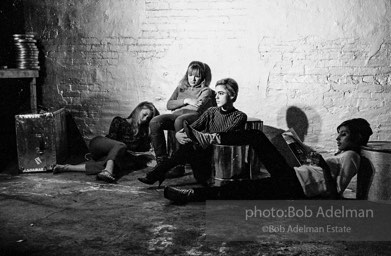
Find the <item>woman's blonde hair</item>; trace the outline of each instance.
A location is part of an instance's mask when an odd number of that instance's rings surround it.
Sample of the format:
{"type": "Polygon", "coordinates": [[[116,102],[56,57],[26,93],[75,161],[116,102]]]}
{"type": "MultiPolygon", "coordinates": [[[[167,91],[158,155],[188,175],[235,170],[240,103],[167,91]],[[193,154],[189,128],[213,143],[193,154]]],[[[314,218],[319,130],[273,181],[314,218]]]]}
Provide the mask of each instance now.
{"type": "Polygon", "coordinates": [[[232,97],[232,101],[235,102],[237,98],[239,89],[239,87],[237,83],[234,79],[230,78],[223,78],[225,79],[221,79],[216,82],[216,86],[224,86],[227,91],[229,96],[232,97]]]}
{"type": "Polygon", "coordinates": [[[156,108],[152,103],[147,101],[142,101],[144,102],[139,103],[127,118],[127,119],[131,119],[130,123],[132,127],[133,132],[135,136],[140,137],[148,136],[149,134],[149,123],[152,118],[160,114],[159,112],[156,108]],[[149,109],[152,113],[147,122],[143,123],[140,122],[140,112],[144,109],[149,109]]]}
{"type": "Polygon", "coordinates": [[[205,63],[198,61],[192,61],[188,66],[185,74],[179,83],[179,86],[184,89],[190,86],[188,82],[188,75],[190,72],[194,74],[196,72],[201,77],[200,82],[204,84],[201,86],[209,87],[212,77],[211,71],[209,66],[205,63]]]}

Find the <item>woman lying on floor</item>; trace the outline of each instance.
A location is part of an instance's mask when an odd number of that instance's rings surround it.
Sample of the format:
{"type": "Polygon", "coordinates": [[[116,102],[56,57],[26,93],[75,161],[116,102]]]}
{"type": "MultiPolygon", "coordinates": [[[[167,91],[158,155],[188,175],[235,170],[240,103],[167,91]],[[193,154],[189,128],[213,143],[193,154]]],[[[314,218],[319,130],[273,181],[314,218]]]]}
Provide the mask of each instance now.
{"type": "Polygon", "coordinates": [[[111,183],[116,181],[116,175],[119,171],[133,169],[143,167],[152,159],[144,154],[139,155],[138,152],[145,152],[150,150],[149,123],[152,118],[160,114],[152,103],[144,101],[140,103],[127,118],[115,117],[112,121],[107,135],[94,137],[89,144],[89,153],[86,158],[88,158],[86,163],[75,165],[56,165],[53,170],[53,174],[57,174],[63,172],[86,172],[87,175],[97,174],[97,179],[102,180],[106,182],[111,183]]]}
{"type": "MultiPolygon", "coordinates": [[[[303,165],[299,167],[291,168],[282,156],[261,131],[255,130],[251,130],[229,133],[221,133],[217,134],[222,144],[232,145],[243,144],[249,144],[252,146],[271,176],[270,178],[248,181],[233,182],[220,187],[204,187],[189,189],[181,189],[173,187],[166,187],[164,191],[164,196],[168,199],[180,203],[195,201],[200,201],[222,199],[247,199],[251,200],[260,199],[303,199],[317,197],[333,199],[340,198],[342,194],[355,174],[357,174],[360,164],[360,147],[366,145],[372,132],[369,124],[365,119],[359,118],[346,120],[337,127],[338,136],[336,137],[337,142],[338,152],[332,157],[324,159],[321,155],[317,154],[319,166],[303,165]]],[[[207,143],[209,135],[198,132],[190,127],[186,127],[188,135],[194,143],[203,144],[207,143]]]]}

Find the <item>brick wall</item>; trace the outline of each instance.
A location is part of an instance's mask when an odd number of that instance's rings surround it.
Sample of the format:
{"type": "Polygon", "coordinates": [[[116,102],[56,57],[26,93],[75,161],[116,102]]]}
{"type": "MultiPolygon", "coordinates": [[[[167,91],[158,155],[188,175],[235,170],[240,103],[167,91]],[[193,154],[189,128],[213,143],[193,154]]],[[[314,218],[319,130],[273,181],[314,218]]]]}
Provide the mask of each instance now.
{"type": "Polygon", "coordinates": [[[68,1],[45,0],[39,1],[25,0],[26,30],[36,32],[42,44],[45,55],[45,81],[43,85],[43,97],[45,105],[54,108],[65,106],[72,112],[80,129],[87,140],[95,135],[106,133],[113,115],[127,116],[135,105],[142,100],[152,101],[163,113],[168,98],[183,75],[189,62],[193,60],[200,60],[209,64],[213,74],[212,87],[219,78],[232,77],[238,81],[240,89],[237,107],[251,116],[261,118],[266,125],[286,129],[287,121],[302,130],[306,142],[321,150],[330,151],[335,148],[335,128],[343,120],[353,117],[364,117],[371,123],[374,131],[373,140],[391,140],[390,102],[390,17],[391,5],[387,0],[342,1],[226,0],[100,0],[68,1]]]}

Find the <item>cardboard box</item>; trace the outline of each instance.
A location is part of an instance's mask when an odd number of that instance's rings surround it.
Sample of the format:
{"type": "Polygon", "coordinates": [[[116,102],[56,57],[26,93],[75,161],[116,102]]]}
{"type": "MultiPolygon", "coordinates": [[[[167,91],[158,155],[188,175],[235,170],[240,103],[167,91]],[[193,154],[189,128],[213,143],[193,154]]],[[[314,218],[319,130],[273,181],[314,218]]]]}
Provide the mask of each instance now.
{"type": "Polygon", "coordinates": [[[55,165],[64,163],[68,156],[68,144],[66,120],[66,110],[63,108],[56,111],[39,114],[29,114],[17,115],[15,116],[16,126],[16,135],[18,162],[19,169],[21,173],[32,172],[43,172],[48,170],[52,170],[55,165]]]}

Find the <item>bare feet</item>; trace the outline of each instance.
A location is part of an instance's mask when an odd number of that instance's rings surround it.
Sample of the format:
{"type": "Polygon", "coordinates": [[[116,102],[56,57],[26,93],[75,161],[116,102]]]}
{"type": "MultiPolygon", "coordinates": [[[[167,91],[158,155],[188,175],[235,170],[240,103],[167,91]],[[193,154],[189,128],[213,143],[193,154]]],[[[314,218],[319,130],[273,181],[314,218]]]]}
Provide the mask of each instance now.
{"type": "Polygon", "coordinates": [[[64,172],[66,172],[67,166],[68,165],[55,165],[55,167],[53,169],[53,174],[58,174],[64,172]]]}

